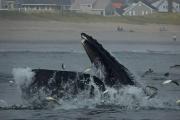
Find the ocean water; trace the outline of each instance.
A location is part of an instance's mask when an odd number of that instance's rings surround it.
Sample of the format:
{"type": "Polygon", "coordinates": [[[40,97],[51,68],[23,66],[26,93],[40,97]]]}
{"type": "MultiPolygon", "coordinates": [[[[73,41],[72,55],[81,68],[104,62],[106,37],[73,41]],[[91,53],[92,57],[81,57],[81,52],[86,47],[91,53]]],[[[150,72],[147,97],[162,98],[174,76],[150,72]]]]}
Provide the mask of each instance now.
{"type": "MultiPolygon", "coordinates": [[[[109,88],[110,97],[107,99],[102,99],[98,94],[93,98],[88,98],[85,93],[83,93],[72,99],[67,101],[61,101],[61,106],[58,105],[52,108],[42,109],[34,109],[26,104],[26,101],[21,98],[21,92],[17,84],[9,82],[14,80],[12,71],[19,69],[25,71],[28,69],[36,69],[34,68],[61,70],[61,65],[64,64],[67,70],[74,71],[83,71],[91,65],[90,61],[80,44],[75,43],[69,44],[49,44],[45,43],[41,44],[11,43],[1,43],[0,46],[0,119],[5,120],[39,120],[43,119],[64,120],[68,120],[72,119],[79,120],[180,120],[180,106],[175,102],[180,99],[180,87],[174,84],[162,85],[163,81],[169,79],[177,80],[180,79],[180,68],[173,68],[170,66],[180,65],[180,45],[172,43],[173,44],[130,44],[122,43],[124,44],[103,43],[104,47],[109,51],[124,65],[132,72],[135,77],[135,79],[145,86],[148,85],[158,88],[158,93],[154,98],[150,99],[143,95],[141,88],[129,86],[123,88],[119,91],[109,88]],[[150,67],[155,72],[142,76],[150,67]],[[168,72],[171,74],[167,77],[163,75],[168,72]]],[[[25,72],[20,73],[18,74],[25,74],[25,72]]]]}

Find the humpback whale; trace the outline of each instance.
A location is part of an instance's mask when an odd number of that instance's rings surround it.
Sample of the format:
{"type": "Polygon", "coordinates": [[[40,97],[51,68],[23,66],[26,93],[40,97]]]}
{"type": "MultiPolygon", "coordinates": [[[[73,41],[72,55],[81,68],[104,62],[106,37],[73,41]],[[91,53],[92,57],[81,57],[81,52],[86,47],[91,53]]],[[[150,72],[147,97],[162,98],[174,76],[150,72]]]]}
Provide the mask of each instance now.
{"type": "Polygon", "coordinates": [[[81,42],[92,64],[98,69],[103,69],[104,80],[101,79],[104,83],[107,86],[115,88],[120,88],[127,85],[131,85],[139,87],[141,87],[144,93],[150,98],[154,97],[157,93],[157,91],[158,89],[152,86],[146,86],[144,87],[137,81],[136,80],[130,71],[123,65],[113,56],[100,44],[97,40],[90,36],[85,33],[81,33],[82,42],[81,40],[81,42]]]}
{"type": "Polygon", "coordinates": [[[101,44],[96,41],[98,40],[96,40],[90,36],[84,33],[81,33],[81,37],[83,40],[81,41],[84,48],[86,52],[89,57],[91,62],[99,69],[99,68],[103,68],[104,74],[104,80],[106,85],[111,87],[115,85],[117,86],[126,85],[135,85],[136,83],[132,75],[127,68],[118,62],[109,52],[105,50],[101,44]]]}
{"type": "Polygon", "coordinates": [[[34,103],[43,101],[48,97],[46,96],[50,97],[49,96],[54,98],[57,99],[61,98],[65,96],[67,99],[77,95],[79,93],[84,90],[88,90],[89,91],[89,95],[92,96],[93,95],[94,87],[95,87],[92,83],[91,85],[91,81],[98,87],[101,92],[105,91],[105,87],[104,83],[100,79],[95,76],[89,75],[91,74],[86,74],[81,72],[69,71],[50,70],[44,69],[33,69],[32,72],[35,73],[30,83],[31,84],[25,85],[27,84],[23,84],[20,86],[22,93],[22,97],[27,100],[29,101],[27,102],[34,103]]]}
{"type": "Polygon", "coordinates": [[[64,97],[66,98],[70,98],[85,90],[89,90],[89,97],[93,96],[95,87],[99,89],[102,93],[107,93],[106,86],[116,88],[121,88],[122,86],[129,85],[133,85],[138,86],[138,83],[134,78],[127,68],[118,62],[115,57],[114,57],[105,49],[103,47],[100,43],[97,42],[97,40],[90,36],[84,33],[81,33],[82,42],[81,40],[81,42],[83,46],[93,65],[98,69],[102,69],[104,77],[103,79],[86,73],[80,72],[71,71],[59,70],[37,69],[33,69],[32,71],[34,75],[30,84],[26,85],[21,85],[20,87],[22,91],[22,97],[28,100],[32,99],[34,103],[35,100],[36,102],[35,96],[40,102],[42,96],[42,101],[48,97],[51,97],[58,100],[59,99],[64,97]],[[95,84],[90,84],[93,82],[95,84]]]}

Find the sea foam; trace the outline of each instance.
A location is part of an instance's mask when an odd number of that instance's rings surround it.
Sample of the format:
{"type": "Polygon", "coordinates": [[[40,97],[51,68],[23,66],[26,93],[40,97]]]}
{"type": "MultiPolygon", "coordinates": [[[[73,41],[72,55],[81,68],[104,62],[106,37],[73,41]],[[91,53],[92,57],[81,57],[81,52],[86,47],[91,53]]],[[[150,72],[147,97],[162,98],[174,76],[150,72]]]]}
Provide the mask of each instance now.
{"type": "Polygon", "coordinates": [[[26,68],[13,68],[12,72],[13,76],[13,77],[15,81],[18,86],[26,85],[27,86],[31,83],[32,79],[33,78],[35,73],[31,71],[33,70],[32,69],[28,67],[26,68]]]}

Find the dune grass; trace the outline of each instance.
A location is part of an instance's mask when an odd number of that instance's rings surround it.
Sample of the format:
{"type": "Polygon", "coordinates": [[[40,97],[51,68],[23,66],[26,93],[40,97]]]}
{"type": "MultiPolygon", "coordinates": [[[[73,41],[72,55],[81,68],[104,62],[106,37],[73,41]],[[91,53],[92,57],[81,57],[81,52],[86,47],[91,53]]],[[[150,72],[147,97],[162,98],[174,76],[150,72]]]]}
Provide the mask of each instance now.
{"type": "Polygon", "coordinates": [[[50,13],[46,12],[36,13],[28,13],[13,11],[0,11],[0,21],[1,19],[16,20],[40,20],[44,21],[48,20],[52,20],[66,22],[88,22],[106,22],[121,23],[140,24],[146,24],[150,23],[159,24],[169,24],[180,25],[180,13],[155,13],[151,15],[145,16],[106,16],[92,15],[76,13],[68,12],[59,12],[50,13]]]}

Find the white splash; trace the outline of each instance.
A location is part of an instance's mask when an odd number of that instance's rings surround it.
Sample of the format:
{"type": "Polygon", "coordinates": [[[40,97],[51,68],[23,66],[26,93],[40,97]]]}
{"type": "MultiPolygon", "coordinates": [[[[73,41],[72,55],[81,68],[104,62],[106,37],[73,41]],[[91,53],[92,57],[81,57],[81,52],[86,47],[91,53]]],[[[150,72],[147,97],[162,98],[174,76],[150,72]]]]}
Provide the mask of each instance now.
{"type": "Polygon", "coordinates": [[[0,100],[0,107],[7,107],[8,105],[8,104],[5,100],[1,99],[0,100]]]}
{"type": "Polygon", "coordinates": [[[114,106],[118,106],[123,107],[127,110],[149,109],[153,108],[154,109],[158,109],[175,108],[175,105],[170,101],[166,100],[162,98],[155,97],[155,98],[148,99],[148,98],[143,91],[142,88],[140,88],[132,86],[127,86],[118,90],[111,88],[107,88],[107,90],[104,94],[104,92],[100,93],[99,91],[95,91],[95,96],[91,98],[88,96],[87,92],[90,92],[88,91],[84,91],[76,96],[76,98],[74,98],[67,100],[61,100],[58,102],[62,104],[55,109],[70,109],[89,108],[94,108],[98,106],[110,106],[108,105],[114,106]]]}
{"type": "MultiPolygon", "coordinates": [[[[126,108],[132,110],[130,109],[153,108],[165,108],[174,107],[174,106],[171,101],[165,101],[165,99],[156,97],[154,98],[148,99],[148,98],[145,94],[142,88],[133,86],[126,86],[119,89],[117,89],[106,87],[108,89],[104,92],[100,91],[93,81],[93,79],[92,77],[90,84],[89,82],[90,87],[91,85],[95,87],[94,92],[94,97],[91,97],[89,96],[90,90],[81,91],[77,96],[70,99],[61,99],[57,101],[58,105],[57,105],[56,109],[70,109],[89,108],[94,108],[100,105],[108,105],[125,106],[126,108]]],[[[26,85],[27,86],[30,84],[32,79],[33,79],[34,75],[31,68],[14,68],[12,72],[16,83],[19,87],[26,85]]],[[[38,93],[45,98],[50,95],[45,95],[42,93],[38,93]]]]}
{"type": "Polygon", "coordinates": [[[12,72],[13,76],[13,77],[15,81],[18,86],[24,86],[22,85],[28,86],[31,82],[33,78],[35,73],[31,71],[33,70],[32,69],[28,67],[26,68],[13,68],[12,72]]]}

